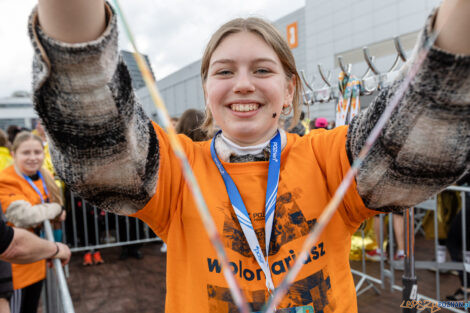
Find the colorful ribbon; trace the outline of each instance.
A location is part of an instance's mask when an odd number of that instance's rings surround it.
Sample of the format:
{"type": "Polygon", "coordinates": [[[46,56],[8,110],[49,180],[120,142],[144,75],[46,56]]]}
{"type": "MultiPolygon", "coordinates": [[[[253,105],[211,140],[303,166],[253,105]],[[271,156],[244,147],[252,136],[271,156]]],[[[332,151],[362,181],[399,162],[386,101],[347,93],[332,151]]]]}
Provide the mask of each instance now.
{"type": "Polygon", "coordinates": [[[339,126],[349,124],[353,117],[357,115],[360,111],[360,102],[361,82],[356,76],[352,75],[347,76],[345,72],[341,72],[338,79],[339,81],[339,89],[341,93],[336,108],[336,127],[339,126]]]}

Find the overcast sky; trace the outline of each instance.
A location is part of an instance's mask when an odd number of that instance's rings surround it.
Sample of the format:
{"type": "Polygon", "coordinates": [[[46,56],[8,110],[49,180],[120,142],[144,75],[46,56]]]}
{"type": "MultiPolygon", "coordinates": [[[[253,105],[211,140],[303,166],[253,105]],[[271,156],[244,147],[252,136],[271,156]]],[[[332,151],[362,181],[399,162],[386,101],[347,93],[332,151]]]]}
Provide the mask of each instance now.
{"type": "MultiPolygon", "coordinates": [[[[201,58],[204,47],[210,36],[221,24],[235,17],[245,17],[251,15],[263,17],[273,21],[305,5],[305,0],[170,0],[120,0],[123,10],[136,38],[139,49],[149,56],[158,80],[192,62],[201,58]]],[[[9,0],[0,0],[0,98],[10,96],[13,91],[20,90],[31,91],[31,70],[32,50],[27,33],[27,18],[36,1],[30,0],[13,1],[9,0]]],[[[121,35],[120,47],[130,50],[130,46],[127,40],[121,35]]]]}

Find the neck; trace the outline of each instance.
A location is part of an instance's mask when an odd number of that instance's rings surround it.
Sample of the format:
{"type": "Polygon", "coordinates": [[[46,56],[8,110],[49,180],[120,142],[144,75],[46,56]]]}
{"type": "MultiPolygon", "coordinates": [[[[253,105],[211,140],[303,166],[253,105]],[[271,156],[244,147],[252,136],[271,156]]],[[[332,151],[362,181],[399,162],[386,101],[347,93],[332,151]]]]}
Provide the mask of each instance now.
{"type": "MultiPolygon", "coordinates": [[[[237,143],[233,142],[230,138],[227,138],[223,133],[214,137],[215,143],[215,148],[218,156],[221,161],[226,162],[232,162],[230,157],[237,156],[254,155],[258,155],[264,151],[269,146],[271,138],[266,138],[266,141],[260,144],[248,146],[241,146],[237,143]]],[[[279,128],[281,139],[281,146],[283,150],[287,142],[285,131],[279,128]]]]}
{"type": "Polygon", "coordinates": [[[40,178],[39,176],[39,172],[37,172],[31,175],[26,175],[34,181],[39,179],[40,178]]]}
{"type": "Polygon", "coordinates": [[[222,131],[222,138],[226,141],[243,149],[244,148],[259,147],[257,146],[265,145],[269,144],[269,142],[276,134],[278,130],[279,129],[275,129],[275,130],[267,135],[257,139],[251,139],[251,138],[246,140],[242,139],[237,139],[227,135],[222,131]]]}
{"type": "Polygon", "coordinates": [[[262,143],[254,145],[248,146],[241,146],[229,139],[222,133],[221,136],[222,139],[226,145],[234,154],[239,155],[246,155],[250,154],[254,155],[260,153],[268,144],[269,146],[269,141],[266,141],[262,143]]]}
{"type": "Polygon", "coordinates": [[[39,171],[34,172],[36,173],[27,173],[21,170],[20,169],[14,162],[13,164],[15,171],[19,177],[23,177],[25,175],[29,177],[30,177],[38,173],[39,171]]]}
{"type": "Polygon", "coordinates": [[[40,171],[29,172],[23,171],[18,168],[20,167],[17,167],[18,171],[22,174],[30,177],[38,175],[38,172],[40,171]]]}

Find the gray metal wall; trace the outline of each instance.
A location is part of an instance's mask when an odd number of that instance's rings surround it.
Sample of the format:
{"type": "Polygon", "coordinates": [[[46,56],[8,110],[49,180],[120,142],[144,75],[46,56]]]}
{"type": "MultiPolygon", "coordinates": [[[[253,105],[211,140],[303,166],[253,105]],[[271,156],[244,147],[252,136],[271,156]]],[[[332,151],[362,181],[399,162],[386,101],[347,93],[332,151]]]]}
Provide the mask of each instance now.
{"type": "Polygon", "coordinates": [[[274,24],[284,37],[287,38],[287,26],[292,23],[297,22],[298,32],[298,46],[292,49],[293,54],[295,59],[297,68],[300,69],[305,69],[307,61],[306,38],[305,15],[305,9],[301,8],[281,18],[274,22],[274,24]]]}
{"type": "MultiPolygon", "coordinates": [[[[390,67],[394,61],[395,53],[392,41],[394,36],[400,36],[404,48],[409,53],[415,43],[418,32],[424,25],[425,21],[431,10],[439,4],[440,0],[354,0],[308,0],[305,7],[306,41],[307,60],[306,71],[309,78],[315,77],[314,84],[317,88],[323,84],[317,70],[317,64],[321,63],[326,70],[332,70],[332,77],[336,83],[339,71],[336,58],[339,54],[345,56],[345,62],[352,63],[352,73],[360,77],[368,68],[362,58],[362,46],[372,46],[370,53],[377,56],[375,61],[378,67],[384,71],[390,67]]],[[[335,103],[314,104],[310,111],[312,117],[323,116],[333,121],[335,114],[335,103]]],[[[362,107],[366,107],[371,98],[360,99],[362,107]]]]}
{"type": "MultiPolygon", "coordinates": [[[[201,79],[200,78],[200,69],[201,61],[200,60],[190,64],[176,72],[157,82],[157,85],[169,111],[170,116],[177,117],[181,115],[186,109],[191,108],[204,109],[204,98],[201,79]]],[[[139,93],[144,94],[146,91],[139,90],[139,93]]]]}
{"type": "MultiPolygon", "coordinates": [[[[345,62],[353,64],[353,73],[360,77],[367,68],[362,56],[362,46],[369,46],[371,54],[376,56],[376,65],[384,71],[390,67],[393,62],[395,55],[393,43],[393,37],[399,35],[405,50],[409,52],[414,45],[418,33],[432,9],[439,4],[439,0],[308,0],[305,7],[291,13],[273,22],[282,34],[286,35],[286,26],[297,20],[299,45],[293,51],[299,71],[304,69],[310,81],[317,89],[323,85],[317,70],[317,64],[321,63],[326,71],[332,70],[332,81],[336,84],[339,71],[337,60],[337,55],[344,55],[345,62]]],[[[168,107],[172,116],[178,116],[188,108],[195,108],[204,109],[204,104],[201,83],[199,76],[200,61],[191,64],[160,80],[157,84],[168,107]]],[[[334,103],[316,104],[309,109],[311,118],[321,116],[333,121],[335,107],[334,103]]],[[[364,108],[370,102],[371,97],[361,99],[364,108]]],[[[145,98],[145,91],[142,91],[142,98],[145,98]]]]}

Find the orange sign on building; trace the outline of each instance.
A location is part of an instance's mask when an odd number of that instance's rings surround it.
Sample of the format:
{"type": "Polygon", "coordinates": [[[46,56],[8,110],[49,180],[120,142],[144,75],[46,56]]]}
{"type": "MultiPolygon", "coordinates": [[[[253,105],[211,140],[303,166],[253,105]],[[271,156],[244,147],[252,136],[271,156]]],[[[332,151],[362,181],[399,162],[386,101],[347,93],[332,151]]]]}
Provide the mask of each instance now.
{"type": "Polygon", "coordinates": [[[288,25],[287,26],[286,33],[287,31],[287,40],[290,48],[292,49],[297,47],[298,45],[298,31],[297,22],[295,22],[288,25]]]}

